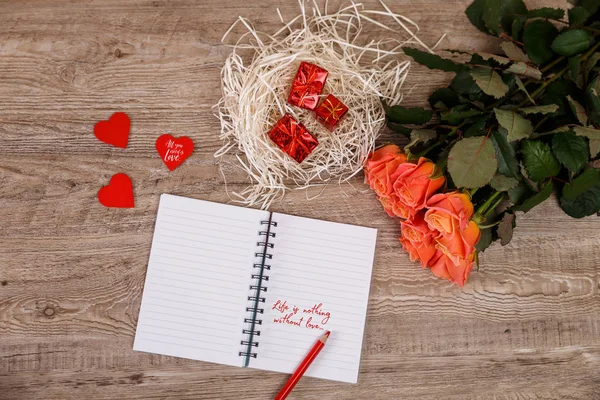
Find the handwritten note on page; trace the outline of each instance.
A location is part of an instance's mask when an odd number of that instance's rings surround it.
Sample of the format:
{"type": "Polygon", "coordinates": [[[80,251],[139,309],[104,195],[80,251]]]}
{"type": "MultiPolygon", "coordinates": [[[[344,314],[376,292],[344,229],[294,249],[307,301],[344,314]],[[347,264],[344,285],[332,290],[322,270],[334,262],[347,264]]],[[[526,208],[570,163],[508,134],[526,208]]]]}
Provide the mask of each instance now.
{"type": "Polygon", "coordinates": [[[252,362],[251,367],[287,373],[292,373],[317,338],[327,330],[332,332],[326,346],[308,370],[305,375],[353,383],[357,382],[377,231],[372,229],[274,213],[273,218],[279,224],[275,229],[274,247],[270,251],[273,255],[265,299],[265,312],[257,359],[252,362]]]}
{"type": "Polygon", "coordinates": [[[238,366],[242,365],[243,359],[239,355],[244,319],[248,315],[246,308],[250,305],[247,299],[261,225],[261,221],[268,219],[269,212],[238,207],[162,194],[158,212],[134,346],[135,350],[238,366]]]}

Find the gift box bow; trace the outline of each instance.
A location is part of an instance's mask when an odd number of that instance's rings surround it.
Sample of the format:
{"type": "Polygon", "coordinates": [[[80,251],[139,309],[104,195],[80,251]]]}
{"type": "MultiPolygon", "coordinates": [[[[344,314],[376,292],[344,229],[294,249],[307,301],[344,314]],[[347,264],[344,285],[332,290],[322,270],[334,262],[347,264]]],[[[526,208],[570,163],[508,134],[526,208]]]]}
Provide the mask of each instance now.
{"type": "Polygon", "coordinates": [[[286,153],[300,163],[311,153],[318,144],[318,140],[301,124],[288,114],[286,114],[275,126],[271,131],[269,135],[272,140],[286,153]]]}

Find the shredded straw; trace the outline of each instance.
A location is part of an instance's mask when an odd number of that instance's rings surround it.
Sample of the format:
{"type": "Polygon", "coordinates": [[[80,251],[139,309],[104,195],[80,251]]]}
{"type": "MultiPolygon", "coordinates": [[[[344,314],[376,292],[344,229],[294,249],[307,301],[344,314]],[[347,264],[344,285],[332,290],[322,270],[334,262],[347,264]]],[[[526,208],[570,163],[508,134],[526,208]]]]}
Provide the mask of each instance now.
{"type": "Polygon", "coordinates": [[[322,13],[315,1],[311,12],[307,11],[304,1],[300,0],[301,14],[286,23],[278,9],[278,14],[284,26],[272,36],[258,32],[247,18],[240,17],[225,34],[222,40],[225,45],[239,23],[247,30],[234,44],[222,70],[222,97],[216,107],[222,128],[220,136],[224,144],[214,155],[221,158],[227,154],[235,154],[239,166],[249,174],[251,185],[240,192],[231,192],[232,200],[246,205],[267,208],[273,201],[282,197],[288,189],[306,189],[334,182],[343,183],[359,173],[385,123],[385,113],[381,101],[397,105],[403,98],[400,89],[409,71],[409,62],[397,60],[403,45],[414,44],[434,52],[415,36],[418,26],[406,17],[394,13],[382,2],[383,11],[365,10],[362,4],[354,3],[329,14],[326,2],[322,13]],[[316,64],[330,72],[322,96],[332,93],[350,109],[332,133],[316,119],[313,112],[288,105],[287,100],[293,78],[301,60],[316,64]],[[286,113],[291,114],[319,139],[319,146],[300,164],[289,157],[268,138],[271,127],[286,113]],[[375,41],[364,38],[367,25],[388,31],[393,38],[375,41]],[[242,58],[242,53],[252,55],[249,63],[242,58]]]}

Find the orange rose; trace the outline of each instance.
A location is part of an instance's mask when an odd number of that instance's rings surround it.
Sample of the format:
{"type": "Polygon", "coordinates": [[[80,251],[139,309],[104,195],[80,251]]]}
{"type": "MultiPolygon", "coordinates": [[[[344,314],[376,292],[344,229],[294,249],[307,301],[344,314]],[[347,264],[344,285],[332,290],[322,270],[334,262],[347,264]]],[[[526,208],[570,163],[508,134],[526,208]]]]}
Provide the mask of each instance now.
{"type": "Polygon", "coordinates": [[[435,169],[435,164],[424,158],[420,158],[417,164],[407,163],[400,165],[392,176],[394,193],[398,198],[408,209],[416,211],[423,209],[429,199],[445,182],[445,178],[441,176],[434,178],[431,177],[435,169]]]}
{"type": "Polygon", "coordinates": [[[371,188],[381,197],[388,197],[393,191],[391,176],[397,169],[399,165],[405,163],[407,159],[406,155],[402,153],[401,149],[395,145],[387,145],[375,151],[368,159],[365,166],[365,177],[371,188]]]}
{"type": "Polygon", "coordinates": [[[430,268],[433,274],[440,278],[447,279],[452,282],[457,284],[462,287],[466,282],[473,268],[474,260],[474,253],[470,255],[468,259],[463,260],[457,265],[454,264],[439,250],[432,259],[430,263],[430,268]]]}
{"type": "Polygon", "coordinates": [[[481,233],[479,227],[474,221],[469,221],[465,229],[456,228],[454,234],[450,235],[442,234],[435,239],[435,247],[437,250],[434,256],[430,259],[429,265],[432,271],[436,276],[444,278],[463,286],[467,279],[473,267],[475,247],[480,238],[481,233]]]}
{"type": "Polygon", "coordinates": [[[435,254],[437,250],[435,246],[434,237],[438,233],[430,230],[423,217],[423,213],[418,213],[412,221],[405,221],[401,222],[402,235],[399,239],[403,247],[409,254],[411,261],[420,261],[423,268],[427,267],[428,263],[435,254]]]}
{"type": "Polygon", "coordinates": [[[378,198],[382,205],[384,209],[390,217],[399,217],[405,219],[410,219],[411,215],[410,211],[404,206],[394,194],[392,194],[388,197],[380,197],[378,198]]]}
{"type": "Polygon", "coordinates": [[[431,229],[439,230],[442,234],[452,236],[457,228],[465,230],[474,212],[474,208],[469,196],[461,192],[452,192],[450,193],[443,193],[434,195],[428,200],[427,205],[429,209],[425,215],[425,220],[431,229]]]}

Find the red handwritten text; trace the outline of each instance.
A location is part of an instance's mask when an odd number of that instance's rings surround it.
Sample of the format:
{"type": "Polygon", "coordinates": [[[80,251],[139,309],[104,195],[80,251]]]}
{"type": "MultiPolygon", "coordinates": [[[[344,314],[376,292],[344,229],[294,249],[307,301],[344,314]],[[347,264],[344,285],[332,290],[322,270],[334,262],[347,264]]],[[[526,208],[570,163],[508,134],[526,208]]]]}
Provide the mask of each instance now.
{"type": "Polygon", "coordinates": [[[327,323],[331,317],[330,312],[326,312],[321,309],[322,305],[322,303],[318,303],[320,304],[314,304],[312,308],[303,310],[303,313],[316,315],[324,317],[321,321],[323,325],[327,323]]]}
{"type": "Polygon", "coordinates": [[[287,300],[277,300],[273,305],[271,309],[283,315],[273,319],[273,322],[288,325],[313,329],[324,330],[324,326],[330,321],[331,315],[329,311],[323,310],[323,303],[314,304],[311,308],[304,308],[300,309],[297,305],[288,305],[287,300]],[[320,322],[313,318],[313,316],[322,317],[320,322]],[[304,314],[309,314],[308,318],[305,318],[304,314]]]}

